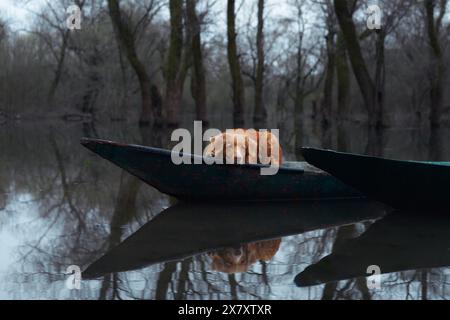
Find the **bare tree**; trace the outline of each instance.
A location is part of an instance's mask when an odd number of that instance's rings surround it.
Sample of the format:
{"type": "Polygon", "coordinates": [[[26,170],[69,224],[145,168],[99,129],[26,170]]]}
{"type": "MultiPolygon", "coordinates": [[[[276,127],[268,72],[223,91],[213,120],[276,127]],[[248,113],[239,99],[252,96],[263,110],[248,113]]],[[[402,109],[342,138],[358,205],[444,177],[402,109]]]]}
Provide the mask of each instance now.
{"type": "Polygon", "coordinates": [[[258,21],[257,26],[256,44],[257,54],[257,62],[255,84],[255,100],[254,115],[253,119],[256,126],[261,126],[265,123],[267,116],[267,112],[264,103],[264,95],[263,97],[264,89],[265,68],[264,33],[264,14],[265,0],[258,0],[257,21],[258,21]]]}
{"type": "MultiPolygon", "coordinates": [[[[376,2],[382,9],[382,24],[380,30],[367,30],[364,11],[370,0],[304,0],[304,29],[294,30],[293,21],[299,21],[297,10],[284,10],[279,16],[265,0],[254,1],[250,4],[235,0],[216,2],[226,10],[227,35],[212,19],[216,12],[209,11],[216,0],[185,0],[179,1],[145,0],[75,0],[44,1],[31,25],[29,33],[10,31],[0,46],[0,59],[4,68],[0,71],[2,108],[4,112],[32,115],[72,115],[71,120],[88,119],[83,113],[93,114],[95,119],[123,120],[138,113],[142,124],[166,117],[169,123],[176,125],[189,108],[183,109],[182,101],[189,105],[193,99],[196,119],[207,121],[207,98],[216,106],[208,112],[215,114],[232,113],[236,128],[244,125],[246,114],[246,80],[252,87],[252,119],[255,126],[263,125],[278,107],[286,111],[282,119],[294,119],[293,108],[295,104],[297,120],[302,120],[304,106],[307,116],[311,105],[314,125],[322,120],[323,127],[332,127],[337,120],[359,120],[359,105],[350,106],[350,101],[359,101],[360,93],[370,126],[377,127],[402,121],[402,125],[421,125],[428,114],[433,127],[446,124],[448,98],[444,90],[448,83],[446,39],[448,35],[448,0],[423,1],[419,4],[414,0],[396,1],[380,0],[376,2]],[[66,29],[66,8],[73,3],[83,8],[82,31],[66,29]],[[223,88],[225,81],[230,83],[230,98],[223,88]],[[190,92],[184,92],[185,80],[189,76],[190,92]],[[322,77],[324,82],[315,90],[322,77]],[[56,110],[52,105],[65,106],[56,110]],[[162,98],[158,86],[164,89],[162,98]],[[356,91],[352,86],[353,80],[357,85],[356,91]],[[81,111],[82,116],[71,111],[81,111]],[[167,6],[167,13],[160,10],[167,6]],[[138,108],[129,108],[136,103],[138,108]]],[[[287,6],[301,1],[290,0],[275,6],[287,6]]],[[[21,0],[26,6],[30,0],[21,0]]]]}
{"type": "Polygon", "coordinates": [[[133,30],[128,21],[124,18],[120,8],[118,0],[108,0],[109,13],[116,33],[117,40],[119,41],[125,52],[128,60],[138,78],[140,87],[142,108],[139,123],[142,125],[149,125],[152,119],[152,112],[155,112],[154,107],[152,110],[152,95],[154,100],[158,100],[158,91],[154,87],[152,91],[152,82],[144,65],[137,55],[135,37],[133,30]]]}
{"type": "Polygon", "coordinates": [[[398,25],[408,12],[413,3],[414,2],[406,0],[404,1],[394,1],[382,0],[380,3],[383,9],[383,21],[379,30],[376,30],[375,59],[375,72],[374,79],[379,111],[381,114],[381,121],[384,122],[383,115],[385,107],[386,89],[385,91],[386,81],[386,60],[385,55],[386,47],[385,49],[386,39],[398,25]]]}
{"type": "Polygon", "coordinates": [[[336,55],[335,59],[336,59],[337,88],[337,106],[338,116],[340,120],[345,119],[346,111],[350,103],[350,67],[348,61],[348,57],[344,39],[343,35],[340,30],[337,35],[336,55]]]}
{"type": "MultiPolygon", "coordinates": [[[[68,2],[64,0],[59,0],[53,2],[47,1],[44,8],[40,12],[36,13],[38,19],[44,27],[44,29],[36,28],[30,32],[39,36],[47,45],[55,61],[55,65],[52,78],[47,96],[47,100],[51,104],[60,83],[63,74],[69,40],[71,31],[66,25],[65,9],[68,5],[68,2]]],[[[77,0],[75,3],[82,9],[85,3],[85,0],[77,0]]]]}
{"type": "MultiPolygon", "coordinates": [[[[336,57],[335,55],[336,63],[337,85],[337,103],[338,119],[341,121],[346,119],[345,115],[348,114],[347,111],[350,105],[350,89],[351,81],[349,60],[344,35],[341,30],[337,30],[336,57]]],[[[352,16],[357,7],[358,0],[353,0],[350,4],[350,12],[352,16]]]]}
{"type": "Polygon", "coordinates": [[[103,10],[101,5],[97,6],[95,0],[91,0],[82,4],[86,11],[83,17],[83,27],[86,32],[78,32],[71,35],[67,48],[68,54],[74,54],[77,59],[81,62],[80,65],[84,68],[79,68],[85,79],[85,87],[81,96],[81,101],[78,103],[80,111],[85,115],[89,114],[94,116],[96,112],[96,102],[103,85],[103,75],[101,71],[105,62],[109,57],[110,46],[109,45],[109,39],[103,36],[100,31],[105,24],[102,15],[103,10]]]}
{"type": "Polygon", "coordinates": [[[325,77],[323,89],[323,98],[321,103],[322,125],[325,129],[330,126],[331,122],[333,107],[333,96],[334,80],[336,72],[336,46],[337,22],[332,3],[328,1],[320,1],[319,3],[324,16],[326,33],[325,37],[326,43],[326,56],[325,77]]]}
{"type": "Polygon", "coordinates": [[[353,68],[353,72],[357,81],[367,110],[369,115],[369,125],[373,127],[380,128],[382,125],[382,113],[376,93],[375,83],[371,77],[365,60],[363,56],[356,28],[353,20],[350,1],[346,0],[334,0],[334,7],[345,42],[350,61],[353,68]]]}
{"type": "Polygon", "coordinates": [[[294,38],[291,46],[294,50],[293,54],[289,59],[293,61],[293,66],[287,76],[288,87],[290,88],[289,95],[294,103],[294,126],[296,134],[296,146],[301,147],[301,138],[303,134],[303,128],[305,120],[305,100],[317,90],[321,82],[323,74],[321,75],[318,74],[318,69],[322,61],[318,49],[318,43],[310,44],[307,41],[306,24],[304,14],[304,1],[297,0],[292,4],[296,14],[294,38]]]}
{"type": "MultiPolygon", "coordinates": [[[[249,78],[252,82],[254,87],[254,103],[253,120],[254,126],[259,128],[264,127],[267,119],[267,113],[264,96],[264,87],[266,75],[266,63],[268,63],[266,56],[265,39],[266,37],[264,28],[265,22],[265,2],[262,0],[258,0],[252,8],[251,13],[248,17],[246,36],[246,40],[248,47],[244,49],[244,57],[249,57],[243,61],[242,70],[242,74],[249,78]],[[253,25],[255,10],[256,9],[257,22],[256,27],[253,25]]],[[[276,41],[277,35],[273,34],[271,40],[276,41]]]]}
{"type": "Polygon", "coordinates": [[[425,0],[424,4],[425,8],[426,28],[428,36],[428,40],[431,51],[430,60],[430,111],[430,123],[432,127],[439,127],[443,111],[443,84],[445,72],[445,65],[442,45],[440,40],[443,23],[443,19],[446,13],[448,0],[425,0]],[[437,2],[439,2],[439,6],[437,6],[437,2]]]}
{"type": "Polygon", "coordinates": [[[191,79],[191,93],[196,105],[196,119],[203,121],[206,125],[207,121],[206,91],[206,81],[201,35],[201,22],[196,11],[197,0],[186,0],[187,19],[191,42],[192,58],[193,67],[191,79]]]}
{"type": "Polygon", "coordinates": [[[227,0],[227,25],[228,47],[227,45],[229,67],[231,76],[233,101],[233,121],[235,127],[244,126],[244,116],[245,96],[244,85],[242,77],[240,59],[238,54],[236,37],[237,39],[235,4],[235,0],[227,0]]]}
{"type": "Polygon", "coordinates": [[[171,126],[175,126],[179,124],[180,119],[182,94],[185,81],[190,62],[189,59],[190,50],[187,50],[185,44],[184,33],[183,16],[185,11],[184,2],[177,0],[169,0],[170,20],[170,37],[168,53],[165,68],[166,89],[165,98],[165,107],[167,124],[171,126]]]}

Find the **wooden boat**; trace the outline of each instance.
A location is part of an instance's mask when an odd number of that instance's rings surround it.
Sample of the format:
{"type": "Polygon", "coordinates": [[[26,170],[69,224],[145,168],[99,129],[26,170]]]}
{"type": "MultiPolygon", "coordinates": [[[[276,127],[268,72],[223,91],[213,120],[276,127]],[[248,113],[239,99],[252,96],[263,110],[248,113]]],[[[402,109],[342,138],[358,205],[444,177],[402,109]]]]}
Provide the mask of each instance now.
{"type": "Polygon", "coordinates": [[[395,208],[412,210],[419,209],[429,209],[435,211],[450,211],[450,162],[427,162],[394,160],[318,149],[302,148],[303,155],[309,163],[327,172],[371,198],[388,204],[395,208]]]}
{"type": "MultiPolygon", "coordinates": [[[[323,199],[352,198],[362,198],[361,194],[328,174],[303,162],[283,164],[276,175],[270,176],[261,175],[260,169],[265,166],[248,164],[242,165],[227,165],[187,164],[175,165],[171,159],[172,151],[135,145],[121,144],[104,140],[82,139],[81,143],[87,148],[139,178],[164,193],[185,200],[227,200],[300,200],[323,199]]],[[[184,157],[190,157],[194,163],[195,158],[204,159],[200,156],[184,154],[184,157]]]]}
{"type": "Polygon", "coordinates": [[[306,202],[261,203],[237,202],[224,206],[220,206],[210,203],[180,203],[165,210],[120,244],[109,251],[102,257],[90,265],[83,273],[83,279],[90,279],[97,278],[110,273],[141,269],[152,264],[178,260],[210,251],[233,246],[308,232],[314,230],[378,219],[385,215],[385,206],[364,200],[354,200],[342,201],[334,201],[316,202],[312,201],[306,202]]]}
{"type": "Polygon", "coordinates": [[[413,270],[437,268],[450,266],[450,218],[443,215],[432,219],[416,212],[408,211],[404,212],[394,212],[377,221],[364,233],[360,237],[348,240],[333,250],[333,252],[316,263],[308,267],[295,277],[295,282],[298,286],[303,287],[316,285],[361,277],[368,277],[367,268],[372,265],[378,265],[382,274],[413,270]]]}

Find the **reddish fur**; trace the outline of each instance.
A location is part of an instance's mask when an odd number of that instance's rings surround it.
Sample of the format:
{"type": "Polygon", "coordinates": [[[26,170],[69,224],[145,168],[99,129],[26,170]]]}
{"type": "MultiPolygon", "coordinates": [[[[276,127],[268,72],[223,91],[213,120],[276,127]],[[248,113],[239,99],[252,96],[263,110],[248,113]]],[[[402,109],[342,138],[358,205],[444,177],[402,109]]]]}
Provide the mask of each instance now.
{"type": "Polygon", "coordinates": [[[251,265],[258,261],[269,261],[274,257],[278,250],[281,243],[280,238],[275,240],[270,240],[247,244],[241,246],[240,250],[244,253],[240,256],[236,256],[234,253],[235,248],[227,248],[208,254],[212,259],[211,267],[214,270],[227,273],[235,273],[246,272],[251,265]]]}
{"type": "MultiPolygon", "coordinates": [[[[272,163],[281,164],[283,160],[282,153],[282,149],[279,143],[277,138],[271,133],[267,131],[267,145],[268,143],[267,150],[268,150],[267,155],[272,161],[272,163]],[[272,151],[273,148],[272,143],[275,140],[279,147],[279,153],[277,158],[272,151]]],[[[245,162],[249,164],[249,139],[256,141],[258,151],[260,146],[261,134],[257,131],[253,130],[237,129],[232,129],[229,133],[239,134],[243,134],[245,137],[245,162]]],[[[224,157],[226,157],[226,142],[227,144],[225,133],[224,131],[221,135],[225,138],[223,139],[224,151],[224,157]]],[[[236,151],[238,146],[237,144],[238,140],[234,138],[233,145],[236,151]]],[[[214,144],[214,139],[218,136],[212,138],[210,145],[214,144]]],[[[261,162],[258,153],[257,158],[259,164],[261,162]]],[[[206,155],[214,156],[213,152],[206,155]]]]}

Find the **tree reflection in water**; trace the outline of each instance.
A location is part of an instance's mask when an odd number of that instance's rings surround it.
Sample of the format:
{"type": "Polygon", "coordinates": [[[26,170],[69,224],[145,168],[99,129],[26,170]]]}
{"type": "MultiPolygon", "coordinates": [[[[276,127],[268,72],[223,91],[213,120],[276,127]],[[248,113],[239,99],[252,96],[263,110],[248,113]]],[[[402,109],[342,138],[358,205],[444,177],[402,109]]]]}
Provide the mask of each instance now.
{"type": "MultiPolygon", "coordinates": [[[[96,136],[113,140],[164,147],[169,135],[163,130],[140,129],[121,126],[105,129],[101,127],[72,125],[37,126],[8,124],[0,128],[0,144],[5,152],[0,153],[0,237],[19,245],[12,248],[11,254],[0,254],[0,298],[175,299],[360,299],[441,299],[449,297],[446,267],[396,272],[384,275],[381,290],[368,289],[365,277],[303,288],[297,288],[292,279],[307,267],[333,252],[343,239],[356,237],[370,227],[370,223],[323,229],[282,238],[275,254],[256,258],[242,272],[226,273],[212,269],[213,257],[207,254],[196,255],[182,260],[157,264],[135,271],[114,273],[93,281],[83,281],[81,291],[71,291],[65,288],[65,270],[70,265],[78,265],[83,269],[110,249],[114,247],[171,204],[173,200],[83,149],[78,142],[82,135],[96,136]]],[[[301,143],[363,153],[368,149],[372,153],[404,159],[450,159],[450,151],[445,149],[442,142],[448,132],[444,129],[432,133],[434,144],[429,144],[430,135],[408,130],[384,131],[382,144],[376,146],[367,138],[368,143],[364,143],[362,137],[369,135],[364,128],[342,127],[325,133],[306,125],[302,132],[301,143]]],[[[286,132],[282,138],[288,156],[292,160],[295,156],[294,132],[286,132]]]]}

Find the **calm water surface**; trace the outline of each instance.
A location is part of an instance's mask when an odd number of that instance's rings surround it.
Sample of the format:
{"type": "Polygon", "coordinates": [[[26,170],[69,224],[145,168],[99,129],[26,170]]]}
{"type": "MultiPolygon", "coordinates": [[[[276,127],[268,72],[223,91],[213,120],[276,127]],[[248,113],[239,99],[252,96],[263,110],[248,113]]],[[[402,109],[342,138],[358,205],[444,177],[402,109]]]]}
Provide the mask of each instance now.
{"type": "MultiPolygon", "coordinates": [[[[246,204],[183,204],[162,194],[79,146],[81,136],[105,138],[124,142],[166,147],[169,135],[164,131],[115,125],[99,126],[57,123],[23,124],[0,125],[0,299],[445,299],[450,298],[450,217],[432,217],[429,212],[414,216],[407,212],[395,212],[379,204],[360,201],[309,203],[246,204]],[[88,268],[79,290],[68,290],[65,272],[70,265],[77,265],[83,270],[88,268]],[[380,287],[372,289],[366,281],[366,268],[371,265],[379,265],[383,273],[380,287]]],[[[450,160],[450,147],[443,143],[450,132],[443,129],[432,136],[424,130],[398,129],[385,131],[382,137],[373,137],[363,128],[351,126],[323,133],[308,127],[302,133],[302,144],[403,159],[428,160],[450,160]]],[[[288,160],[301,159],[295,152],[293,133],[281,131],[281,138],[288,160]]]]}

